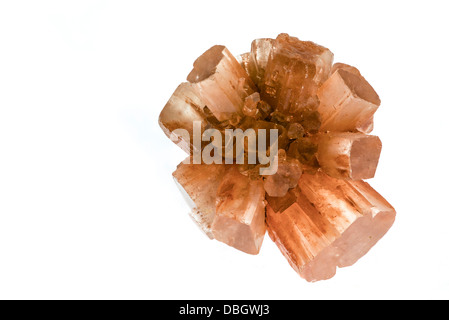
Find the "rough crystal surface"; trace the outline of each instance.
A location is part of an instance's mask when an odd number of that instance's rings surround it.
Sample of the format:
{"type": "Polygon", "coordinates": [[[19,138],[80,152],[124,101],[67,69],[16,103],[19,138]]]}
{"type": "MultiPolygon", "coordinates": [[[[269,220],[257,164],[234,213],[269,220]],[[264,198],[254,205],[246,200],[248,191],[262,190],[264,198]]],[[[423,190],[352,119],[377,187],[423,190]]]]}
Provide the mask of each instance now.
{"type": "Polygon", "coordinates": [[[251,52],[249,52],[236,56],[236,58],[239,63],[256,86],[257,77],[257,73],[255,64],[251,52]]]}
{"type": "Polygon", "coordinates": [[[395,219],[395,211],[389,203],[364,181],[341,180],[332,178],[320,172],[315,175],[303,174],[296,190],[296,202],[283,212],[277,213],[268,205],[267,210],[267,217],[268,233],[292,266],[300,275],[308,281],[316,281],[330,278],[336,274],[336,267],[344,267],[352,265],[361,257],[389,230],[395,219]]]}
{"type": "Polygon", "coordinates": [[[188,82],[195,84],[202,99],[216,118],[221,121],[231,118],[235,114],[241,114],[245,98],[256,91],[256,87],[244,69],[226,47],[218,45],[209,49],[194,62],[194,67],[187,78],[188,82]]]}
{"type": "Polygon", "coordinates": [[[199,121],[202,125],[202,131],[206,126],[207,122],[203,112],[205,104],[201,99],[195,86],[189,83],[181,83],[172,95],[160,114],[159,119],[159,124],[165,134],[168,137],[183,150],[190,154],[190,150],[194,147],[191,137],[193,137],[193,121],[199,121]],[[184,129],[189,133],[189,137],[184,137],[176,133],[176,129],[184,129]]]}
{"type": "MultiPolygon", "coordinates": [[[[369,117],[365,122],[361,122],[357,123],[355,131],[367,134],[371,132],[373,132],[372,131],[374,127],[374,116],[369,117]]],[[[366,81],[363,77],[360,72],[356,67],[342,63],[335,63],[332,68],[332,73],[333,73],[338,70],[342,69],[344,70],[352,73],[359,77],[363,78],[366,81]]]]}
{"type": "Polygon", "coordinates": [[[245,100],[243,110],[243,114],[246,116],[254,118],[260,118],[260,112],[258,108],[258,105],[261,100],[260,101],[260,96],[258,92],[256,92],[245,98],[245,100]]]}
{"type": "Polygon", "coordinates": [[[361,74],[359,70],[355,67],[347,64],[341,63],[335,63],[332,67],[331,73],[333,73],[341,69],[355,74],[359,76],[361,76],[361,74]]]}
{"type": "Polygon", "coordinates": [[[333,58],[332,52],[327,49],[312,42],[305,41],[301,41],[295,37],[291,37],[286,34],[280,34],[274,42],[266,67],[263,83],[261,86],[261,98],[271,105],[280,112],[294,114],[310,106],[315,107],[315,97],[318,88],[329,76],[331,70],[333,58]]]}
{"type": "Polygon", "coordinates": [[[302,173],[302,166],[300,162],[296,159],[287,157],[284,150],[280,150],[278,156],[278,168],[276,173],[272,175],[265,177],[264,182],[264,188],[268,196],[273,197],[284,197],[287,193],[289,189],[296,187],[297,184],[302,173]]]}
{"type": "Polygon", "coordinates": [[[252,59],[252,63],[254,70],[253,82],[260,88],[262,85],[265,75],[265,71],[267,67],[268,62],[274,43],[274,39],[266,38],[256,39],[252,42],[251,47],[250,58],[252,59]]]}
{"type": "Polygon", "coordinates": [[[355,131],[368,132],[372,129],[371,123],[373,116],[380,104],[380,100],[376,92],[362,76],[354,71],[350,71],[346,68],[337,68],[329,78],[318,90],[318,97],[320,101],[318,110],[321,115],[321,131],[355,131]]]}
{"type": "Polygon", "coordinates": [[[265,193],[261,180],[252,180],[248,177],[241,174],[235,165],[232,168],[227,171],[225,176],[218,187],[216,204],[216,212],[212,227],[212,232],[216,239],[244,252],[251,254],[258,254],[266,231],[265,216],[265,193]]]}
{"type": "Polygon", "coordinates": [[[212,224],[215,216],[216,200],[216,196],[219,185],[224,176],[228,166],[213,164],[209,165],[203,164],[194,164],[190,160],[190,164],[180,163],[174,173],[173,171],[173,176],[183,196],[192,210],[190,214],[193,219],[209,238],[213,239],[212,224]]]}
{"type": "Polygon", "coordinates": [[[380,139],[376,136],[372,136],[359,133],[337,132],[332,132],[318,135],[318,146],[317,159],[322,170],[329,175],[336,178],[358,180],[374,178],[381,151],[382,145],[380,139]]]}
{"type": "Polygon", "coordinates": [[[372,132],[374,128],[374,116],[372,116],[363,123],[358,123],[356,126],[356,131],[359,132],[363,133],[368,134],[372,132]]]}

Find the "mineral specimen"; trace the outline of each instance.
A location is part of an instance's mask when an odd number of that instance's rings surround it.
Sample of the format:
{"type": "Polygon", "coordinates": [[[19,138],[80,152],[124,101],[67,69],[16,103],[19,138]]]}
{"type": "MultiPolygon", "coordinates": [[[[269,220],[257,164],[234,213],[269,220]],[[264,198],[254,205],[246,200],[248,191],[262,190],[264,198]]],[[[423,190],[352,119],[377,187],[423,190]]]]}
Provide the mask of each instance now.
{"type": "Polygon", "coordinates": [[[334,55],[327,48],[281,33],[276,39],[257,39],[252,42],[250,51],[235,58],[224,46],[213,46],[197,59],[187,81],[178,87],[160,114],[159,123],[166,135],[190,155],[172,174],[191,209],[192,218],[208,236],[249,254],[259,254],[266,230],[295,271],[308,281],[324,280],[334,276],[337,267],[350,266],[366,253],[388,231],[395,219],[395,209],[362,179],[374,178],[382,146],[379,137],[372,135],[374,114],[380,104],[379,96],[355,67],[341,63],[332,64],[334,55]],[[253,132],[258,144],[253,144],[249,133],[253,132]],[[238,136],[242,139],[240,152],[237,147],[238,136]]]}
{"type": "Polygon", "coordinates": [[[218,240],[247,253],[255,254],[259,252],[266,231],[265,218],[265,193],[262,180],[252,180],[239,172],[237,165],[229,165],[180,163],[173,175],[182,194],[192,210],[190,214],[193,219],[209,238],[218,240]]]}
{"type": "Polygon", "coordinates": [[[205,103],[217,119],[221,121],[228,119],[235,113],[241,114],[245,98],[256,91],[256,87],[248,75],[235,58],[226,47],[217,45],[208,50],[194,62],[194,67],[186,79],[198,88],[199,93],[205,103]]]}
{"type": "Polygon", "coordinates": [[[352,265],[362,256],[386,233],[393,223],[395,218],[395,212],[391,205],[364,181],[342,180],[332,178],[320,172],[315,175],[304,174],[301,178],[298,186],[295,190],[296,202],[287,209],[277,213],[268,205],[267,212],[268,233],[292,266],[300,275],[308,281],[314,281],[327,279],[335,275],[336,267],[344,267],[352,265]]]}
{"type": "Polygon", "coordinates": [[[267,63],[263,82],[261,86],[261,98],[280,112],[294,114],[309,106],[315,106],[314,98],[320,85],[328,78],[332,67],[333,55],[328,49],[311,42],[305,42],[293,37],[290,37],[286,34],[280,34],[275,40],[267,63]]]}
{"type": "Polygon", "coordinates": [[[208,165],[202,164],[183,163],[178,164],[177,170],[173,172],[173,176],[180,190],[191,209],[191,216],[201,229],[212,239],[214,238],[212,231],[211,231],[216,211],[216,196],[218,188],[229,166],[223,165],[212,164],[208,165]]]}
{"type": "Polygon", "coordinates": [[[375,173],[380,155],[382,145],[380,139],[376,136],[365,135],[361,133],[338,132],[322,134],[317,135],[318,145],[317,157],[319,164],[324,172],[331,176],[336,178],[358,180],[373,178],[375,173]]]}
{"type": "Polygon", "coordinates": [[[194,148],[193,141],[191,141],[191,137],[193,137],[193,121],[199,121],[202,125],[202,130],[206,127],[207,122],[203,110],[205,105],[199,96],[195,87],[189,83],[182,83],[177,88],[161,112],[159,118],[159,124],[166,135],[176,144],[182,149],[188,153],[190,153],[191,148],[194,148]],[[190,135],[185,137],[179,134],[180,130],[178,129],[186,130],[190,135]]]}
{"type": "Polygon", "coordinates": [[[253,180],[241,174],[234,165],[227,172],[220,184],[217,192],[216,209],[216,214],[212,226],[212,233],[216,239],[249,254],[258,254],[266,231],[265,216],[265,192],[261,180],[253,180]]]}
{"type": "Polygon", "coordinates": [[[296,187],[297,184],[302,173],[302,167],[300,161],[294,158],[287,158],[284,150],[280,150],[278,154],[278,168],[276,173],[272,175],[268,175],[264,180],[264,188],[268,196],[273,197],[284,197],[287,193],[289,189],[296,187]]]}
{"type": "Polygon", "coordinates": [[[318,90],[318,97],[320,101],[318,110],[322,118],[320,131],[357,131],[366,132],[369,130],[371,119],[376,111],[380,104],[380,100],[377,94],[374,90],[364,78],[352,68],[335,68],[334,72],[318,90]]]}
{"type": "Polygon", "coordinates": [[[273,39],[266,38],[264,39],[256,39],[252,42],[251,47],[251,51],[250,56],[252,60],[254,67],[254,74],[252,77],[254,82],[259,88],[262,86],[265,76],[265,72],[271,52],[274,43],[273,39]]]}

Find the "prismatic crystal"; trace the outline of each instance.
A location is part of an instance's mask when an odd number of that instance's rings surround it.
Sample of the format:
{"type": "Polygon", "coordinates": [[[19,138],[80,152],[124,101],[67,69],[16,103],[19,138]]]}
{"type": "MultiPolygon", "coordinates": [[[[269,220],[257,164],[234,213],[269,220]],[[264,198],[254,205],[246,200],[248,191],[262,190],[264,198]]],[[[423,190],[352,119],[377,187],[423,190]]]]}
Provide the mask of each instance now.
{"type": "Polygon", "coordinates": [[[394,223],[396,213],[393,207],[364,180],[374,177],[382,148],[380,138],[369,134],[373,129],[373,116],[380,104],[377,93],[355,67],[341,63],[333,63],[333,53],[325,47],[281,33],[276,39],[257,39],[252,42],[250,52],[234,57],[225,46],[217,45],[209,49],[196,60],[186,82],[180,84],[161,112],[159,123],[165,134],[189,155],[172,174],[191,209],[191,217],[210,239],[215,239],[246,253],[258,255],[266,232],[279,248],[294,270],[308,282],[327,279],[335,275],[337,267],[350,266],[369,251],[394,223]]]}

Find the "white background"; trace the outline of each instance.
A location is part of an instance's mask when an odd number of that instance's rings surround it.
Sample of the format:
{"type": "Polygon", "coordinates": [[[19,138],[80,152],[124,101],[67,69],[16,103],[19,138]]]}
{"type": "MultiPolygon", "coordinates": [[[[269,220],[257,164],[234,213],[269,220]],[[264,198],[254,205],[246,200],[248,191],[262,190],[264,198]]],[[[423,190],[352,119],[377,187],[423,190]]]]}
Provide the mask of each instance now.
{"type": "Polygon", "coordinates": [[[217,299],[369,299],[449,298],[448,124],[448,11],[445,1],[227,1],[0,1],[0,298],[83,299],[217,299]],[[259,256],[246,255],[216,241],[209,241],[190,220],[187,207],[172,180],[171,173],[185,155],[163,135],[157,124],[158,114],[178,84],[185,80],[195,58],[214,44],[224,44],[235,54],[246,52],[254,38],[274,37],[281,31],[331,48],[337,61],[356,65],[380,95],[382,104],[375,118],[375,133],[383,140],[383,150],[376,177],[369,182],[395,206],[398,213],[396,223],[387,235],[354,266],[339,270],[333,279],[311,284],[298,277],[267,235],[259,256]]]}

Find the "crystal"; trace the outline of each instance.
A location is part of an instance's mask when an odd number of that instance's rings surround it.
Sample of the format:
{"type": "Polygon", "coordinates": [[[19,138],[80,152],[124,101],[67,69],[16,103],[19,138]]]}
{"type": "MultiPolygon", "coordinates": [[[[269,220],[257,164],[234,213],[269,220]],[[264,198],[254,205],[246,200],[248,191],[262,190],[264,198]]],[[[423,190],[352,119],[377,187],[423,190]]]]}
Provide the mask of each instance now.
{"type": "Polygon", "coordinates": [[[251,47],[251,51],[237,56],[237,60],[247,73],[250,77],[255,85],[259,88],[263,83],[265,71],[272,48],[274,43],[274,39],[265,38],[261,39],[256,39],[252,42],[251,47]]]}
{"type": "Polygon", "coordinates": [[[212,226],[212,231],[216,239],[244,252],[251,254],[258,254],[266,231],[265,216],[265,193],[262,180],[252,180],[248,177],[241,174],[236,166],[232,166],[226,173],[218,188],[216,200],[216,208],[215,217],[212,226]]]}
{"type": "Polygon", "coordinates": [[[382,145],[380,139],[376,136],[365,135],[361,133],[335,132],[318,135],[318,146],[317,159],[323,171],[329,175],[336,178],[358,180],[373,178],[375,174],[381,151],[382,145]]]}
{"type": "Polygon", "coordinates": [[[331,74],[338,70],[342,69],[355,74],[359,76],[361,76],[361,74],[359,70],[355,67],[347,64],[341,63],[336,63],[332,66],[331,73],[331,74]]]}
{"type": "Polygon", "coordinates": [[[183,162],[179,164],[175,172],[173,172],[173,176],[184,198],[192,210],[190,214],[193,219],[209,238],[214,239],[211,226],[215,216],[216,195],[220,183],[228,167],[227,165],[209,164],[211,165],[201,164],[193,164],[191,158],[187,158],[191,164],[187,164],[183,162]]]}
{"type": "Polygon", "coordinates": [[[380,104],[380,100],[377,94],[368,82],[358,73],[353,69],[351,69],[347,68],[337,68],[329,78],[319,89],[317,94],[320,101],[318,110],[321,115],[321,126],[320,131],[360,131],[366,133],[372,130],[372,118],[380,104]]]}
{"type": "Polygon", "coordinates": [[[272,197],[266,194],[266,198],[267,204],[276,214],[278,212],[282,212],[289,208],[290,206],[296,202],[296,193],[295,195],[294,189],[290,189],[286,194],[285,196],[281,197],[272,197]]]}
{"type": "Polygon", "coordinates": [[[318,144],[312,138],[308,137],[300,138],[293,141],[289,146],[287,154],[290,157],[298,159],[302,164],[309,166],[317,166],[317,160],[316,156],[318,149],[318,144]]]}
{"type": "Polygon", "coordinates": [[[297,38],[284,34],[280,34],[274,42],[266,67],[264,80],[261,86],[261,98],[280,112],[293,114],[299,111],[304,107],[309,105],[316,94],[318,88],[329,76],[331,70],[333,58],[332,52],[327,49],[312,42],[301,41],[297,38]]]}
{"type": "Polygon", "coordinates": [[[303,174],[296,189],[296,202],[283,212],[277,213],[268,205],[267,210],[267,217],[268,233],[292,266],[306,281],[315,281],[328,279],[335,275],[337,267],[346,267],[352,265],[361,257],[366,254],[389,229],[395,220],[395,211],[389,203],[365,182],[361,181],[343,180],[332,178],[321,172],[315,175],[303,174]]]}
{"type": "Polygon", "coordinates": [[[252,59],[252,63],[254,70],[253,82],[260,88],[264,79],[266,69],[271,52],[274,43],[274,39],[266,38],[256,39],[252,42],[251,47],[250,58],[252,59]]]}
{"type": "Polygon", "coordinates": [[[165,134],[168,137],[183,150],[190,154],[190,148],[193,148],[193,141],[189,138],[193,137],[193,121],[199,121],[202,125],[202,131],[206,127],[207,123],[203,110],[205,105],[199,96],[195,86],[189,83],[181,83],[172,95],[160,114],[159,119],[159,124],[165,134]],[[176,129],[184,129],[189,133],[189,137],[184,137],[176,133],[176,129]]]}
{"type": "Polygon", "coordinates": [[[245,98],[257,90],[253,82],[239,63],[226,47],[218,45],[212,47],[200,56],[194,63],[194,67],[187,78],[188,82],[195,84],[198,89],[199,95],[217,119],[221,121],[228,119],[235,113],[241,114],[245,98]]]}
{"type": "Polygon", "coordinates": [[[361,257],[388,231],[395,219],[395,209],[362,179],[374,178],[382,147],[380,138],[369,134],[373,129],[375,112],[381,103],[379,97],[357,68],[343,63],[333,63],[333,54],[325,47],[281,33],[276,39],[265,38],[253,40],[250,51],[234,58],[225,46],[213,46],[196,60],[187,80],[178,87],[160,114],[159,123],[165,134],[191,156],[178,166],[173,175],[178,186],[191,208],[191,217],[208,236],[249,254],[259,254],[266,230],[294,269],[309,282],[331,278],[336,272],[336,268],[352,265],[361,257]],[[188,164],[194,160],[202,160],[203,164],[188,164]]]}
{"type": "Polygon", "coordinates": [[[261,100],[258,104],[258,108],[261,116],[260,117],[261,119],[265,119],[271,114],[273,110],[271,106],[267,103],[265,101],[261,100]]]}
{"type": "Polygon", "coordinates": [[[265,177],[264,182],[264,188],[268,195],[272,197],[284,197],[287,193],[289,189],[296,187],[299,179],[302,173],[302,167],[300,162],[296,159],[287,157],[284,150],[279,150],[278,157],[278,168],[276,173],[272,175],[265,177]]]}
{"type": "Polygon", "coordinates": [[[301,124],[297,123],[292,123],[288,125],[287,130],[287,134],[288,138],[292,139],[296,139],[301,138],[303,137],[305,133],[305,129],[304,128],[301,124]]]}
{"type": "MultiPolygon", "coordinates": [[[[374,127],[374,122],[373,120],[374,116],[372,116],[363,123],[358,123],[356,127],[356,131],[367,134],[372,132],[372,131],[374,127]]],[[[342,69],[352,73],[364,79],[360,72],[356,67],[352,66],[342,63],[335,63],[332,68],[332,73],[340,69],[342,69]]]]}
{"type": "Polygon", "coordinates": [[[374,118],[372,115],[370,118],[363,123],[358,124],[356,127],[356,131],[363,133],[368,134],[372,132],[374,127],[374,118]]]}
{"type": "Polygon", "coordinates": [[[260,96],[258,92],[256,92],[245,98],[245,100],[243,110],[243,114],[250,117],[255,118],[259,118],[259,115],[258,104],[260,101],[260,96]]]}
{"type": "Polygon", "coordinates": [[[255,84],[256,84],[257,78],[257,74],[256,67],[253,60],[251,52],[249,52],[236,56],[236,58],[239,63],[253,82],[255,84]]]}

